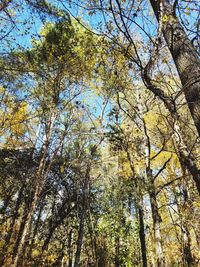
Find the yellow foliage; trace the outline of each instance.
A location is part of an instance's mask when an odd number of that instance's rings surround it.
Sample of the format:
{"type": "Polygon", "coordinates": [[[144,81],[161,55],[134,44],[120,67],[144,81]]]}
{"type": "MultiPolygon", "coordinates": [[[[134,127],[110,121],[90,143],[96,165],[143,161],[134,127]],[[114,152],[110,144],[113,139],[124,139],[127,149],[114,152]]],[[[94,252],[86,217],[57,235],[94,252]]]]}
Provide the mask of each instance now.
{"type": "Polygon", "coordinates": [[[2,102],[2,107],[0,110],[0,123],[1,127],[0,134],[5,136],[5,141],[6,141],[8,145],[12,144],[17,144],[18,140],[18,138],[23,137],[26,131],[26,121],[28,117],[28,107],[27,103],[23,101],[21,102],[17,102],[14,98],[14,97],[9,95],[9,94],[4,88],[0,87],[0,93],[2,97],[3,101],[2,102]]]}
{"type": "Polygon", "coordinates": [[[162,20],[165,24],[168,20],[168,16],[166,14],[162,17],[162,20]]]}
{"type": "Polygon", "coordinates": [[[32,256],[35,257],[39,256],[41,252],[37,249],[34,249],[32,252],[32,256]]]}

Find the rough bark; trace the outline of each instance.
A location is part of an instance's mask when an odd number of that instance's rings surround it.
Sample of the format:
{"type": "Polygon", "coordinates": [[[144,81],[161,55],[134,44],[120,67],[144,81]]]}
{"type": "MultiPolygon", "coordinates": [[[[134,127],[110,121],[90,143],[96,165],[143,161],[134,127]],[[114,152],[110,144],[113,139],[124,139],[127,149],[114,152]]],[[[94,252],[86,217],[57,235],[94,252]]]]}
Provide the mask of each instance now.
{"type": "Polygon", "coordinates": [[[160,11],[162,5],[163,15],[167,16],[167,21],[163,23],[162,31],[168,47],[170,51],[176,66],[182,84],[182,88],[195,125],[198,133],[200,137],[200,61],[197,53],[175,13],[175,7],[172,6],[168,0],[150,0],[151,5],[154,11],[156,17],[159,22],[160,18],[160,11]]]}

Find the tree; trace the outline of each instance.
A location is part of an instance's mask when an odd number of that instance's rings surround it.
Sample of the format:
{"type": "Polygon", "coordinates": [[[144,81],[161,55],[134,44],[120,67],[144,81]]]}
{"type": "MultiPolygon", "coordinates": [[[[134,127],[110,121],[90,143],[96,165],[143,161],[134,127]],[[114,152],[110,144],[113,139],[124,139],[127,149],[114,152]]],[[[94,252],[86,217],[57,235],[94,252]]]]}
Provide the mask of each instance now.
{"type": "Polygon", "coordinates": [[[154,1],[150,1],[152,7],[159,24],[163,23],[162,24],[162,31],[166,42],[174,61],[182,84],[182,89],[185,95],[187,102],[189,108],[197,130],[197,131],[200,136],[200,119],[199,115],[200,113],[199,109],[200,105],[200,92],[199,90],[200,86],[199,82],[200,68],[200,62],[198,56],[198,54],[187,35],[177,16],[176,16],[178,1],[175,1],[173,6],[169,0],[160,1],[156,1],[152,0],[154,1]],[[165,19],[163,22],[163,17],[165,19]]]}
{"type": "MultiPolygon", "coordinates": [[[[6,37],[2,37],[0,60],[0,123],[1,127],[0,166],[0,266],[47,266],[51,267],[76,266],[100,267],[145,266],[161,267],[168,266],[198,266],[200,257],[199,252],[199,144],[196,128],[188,100],[183,94],[182,67],[176,64],[189,63],[184,57],[197,47],[196,2],[180,1],[111,1],[54,1],[22,0],[20,7],[17,1],[3,1],[0,6],[1,20],[11,26],[6,37]],[[173,43],[167,39],[170,27],[175,30],[173,43]],[[180,29],[180,38],[184,37],[188,46],[179,42],[177,33],[180,29]],[[176,57],[177,48],[180,44],[181,53],[176,57]],[[178,61],[175,65],[172,59],[173,53],[178,61]],[[189,19],[188,15],[192,10],[194,15],[189,19]],[[151,7],[155,5],[155,15],[151,7]],[[176,12],[172,14],[172,4],[176,12]],[[21,41],[22,35],[27,37],[21,41]],[[193,46],[189,45],[189,38],[193,46]]],[[[1,23],[0,35],[5,30],[1,23]]]]}

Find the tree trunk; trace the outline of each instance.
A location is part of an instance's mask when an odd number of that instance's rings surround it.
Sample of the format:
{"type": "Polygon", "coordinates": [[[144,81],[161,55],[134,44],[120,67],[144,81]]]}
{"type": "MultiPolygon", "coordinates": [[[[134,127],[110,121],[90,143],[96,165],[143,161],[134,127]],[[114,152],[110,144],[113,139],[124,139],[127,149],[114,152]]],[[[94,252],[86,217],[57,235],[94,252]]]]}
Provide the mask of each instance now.
{"type": "Polygon", "coordinates": [[[200,78],[200,61],[197,53],[191,42],[187,36],[175,13],[175,11],[173,7],[168,0],[150,0],[151,5],[154,11],[156,17],[159,22],[160,18],[160,11],[162,7],[163,13],[167,18],[167,21],[163,23],[162,31],[168,47],[170,51],[176,66],[182,85],[186,100],[196,127],[197,131],[200,137],[200,78]]]}
{"type": "Polygon", "coordinates": [[[98,263],[97,258],[97,242],[95,233],[94,228],[93,220],[91,212],[91,210],[89,210],[89,220],[88,225],[89,231],[91,242],[92,257],[94,265],[96,266],[98,265],[97,261],[98,263]]]}
{"type": "Polygon", "coordinates": [[[57,148],[54,152],[49,164],[46,167],[46,159],[48,152],[50,143],[50,139],[52,135],[52,132],[54,124],[57,114],[56,112],[53,112],[51,117],[51,121],[46,130],[46,139],[43,146],[42,150],[42,154],[38,169],[36,173],[35,178],[33,189],[33,195],[31,198],[31,202],[26,212],[26,218],[24,226],[19,243],[18,247],[16,249],[15,255],[13,259],[12,266],[13,267],[18,267],[20,258],[23,252],[27,236],[28,236],[31,224],[32,217],[35,211],[37,205],[39,201],[40,197],[42,191],[47,178],[48,174],[49,171],[54,158],[58,152],[59,146],[57,148]]]}
{"type": "Polygon", "coordinates": [[[101,237],[101,241],[98,245],[97,254],[97,267],[106,267],[108,266],[107,251],[106,242],[106,238],[104,234],[101,237]]]}
{"type": "MultiPolygon", "coordinates": [[[[183,183],[183,190],[182,188],[183,194],[183,199],[184,203],[183,205],[187,208],[182,211],[182,213],[178,204],[178,209],[180,216],[184,217],[181,220],[181,228],[183,239],[183,250],[184,264],[188,267],[195,267],[196,265],[195,259],[192,254],[191,236],[190,233],[188,222],[188,218],[187,214],[191,212],[190,208],[189,200],[189,196],[187,188],[187,183],[183,183]]],[[[184,176],[186,173],[186,171],[185,166],[182,166],[182,171],[184,176]]]]}
{"type": "Polygon", "coordinates": [[[179,126],[179,122],[176,114],[174,114],[174,128],[175,132],[173,136],[175,149],[176,147],[177,149],[177,154],[182,167],[187,169],[190,174],[191,174],[196,185],[197,189],[200,195],[200,171],[197,166],[195,160],[192,156],[189,150],[183,137],[184,137],[181,130],[179,126]]]}
{"type": "Polygon", "coordinates": [[[157,202],[155,189],[154,182],[154,178],[152,175],[152,170],[147,170],[147,177],[150,184],[149,191],[150,199],[152,214],[153,223],[154,241],[155,248],[156,262],[156,267],[163,267],[165,266],[165,262],[164,257],[162,246],[162,240],[161,236],[160,225],[162,221],[161,217],[158,210],[158,206],[157,202]]]}
{"type": "Polygon", "coordinates": [[[84,179],[84,182],[82,190],[82,197],[81,199],[82,203],[81,207],[82,209],[79,218],[79,228],[77,242],[77,247],[75,256],[75,260],[74,267],[79,267],[80,265],[80,260],[82,247],[84,232],[85,223],[87,208],[87,201],[89,190],[89,183],[90,167],[90,163],[88,163],[84,179]]]}
{"type": "Polygon", "coordinates": [[[5,239],[5,242],[3,246],[2,250],[0,254],[1,257],[0,262],[0,266],[3,266],[4,264],[5,258],[7,254],[8,249],[10,244],[11,237],[12,237],[15,224],[16,221],[18,217],[18,212],[21,202],[21,200],[24,188],[24,185],[23,185],[20,190],[18,196],[16,203],[15,208],[14,214],[12,219],[9,231],[5,239]]]}
{"type": "Polygon", "coordinates": [[[120,258],[119,260],[120,252],[120,242],[119,237],[116,237],[115,242],[115,267],[120,267],[120,258]]]}
{"type": "Polygon", "coordinates": [[[139,235],[141,247],[142,259],[143,267],[147,267],[147,259],[146,242],[145,237],[144,220],[143,211],[141,207],[140,206],[138,210],[139,220],[139,235]]]}
{"type": "Polygon", "coordinates": [[[80,259],[82,247],[83,238],[84,234],[85,218],[85,210],[84,207],[81,213],[79,224],[79,228],[77,242],[77,247],[75,256],[75,260],[74,267],[79,267],[80,265],[80,259]]]}
{"type": "Polygon", "coordinates": [[[72,261],[73,257],[73,252],[72,243],[73,233],[72,228],[69,232],[68,240],[68,244],[67,248],[68,252],[68,267],[72,267],[73,259],[72,261]]]}
{"type": "MultiPolygon", "coordinates": [[[[138,211],[139,221],[139,234],[141,250],[142,257],[142,261],[143,267],[147,267],[147,256],[146,241],[144,224],[143,207],[143,196],[142,196],[140,188],[138,186],[137,179],[135,178],[133,179],[134,183],[134,187],[136,192],[135,206],[138,211]]],[[[131,158],[131,156],[128,150],[125,152],[127,153],[127,157],[129,161],[129,162],[132,172],[134,178],[135,172],[134,164],[131,158]]],[[[129,203],[130,215],[131,213],[131,200],[129,197],[129,203]]],[[[141,125],[140,121],[139,122],[141,125]]],[[[140,109],[141,111],[141,108],[140,109]]],[[[142,128],[142,125],[141,126],[142,128]]]]}
{"type": "Polygon", "coordinates": [[[19,265],[20,255],[21,257],[24,247],[24,243],[25,245],[27,235],[28,235],[31,223],[32,216],[36,207],[36,205],[38,202],[41,191],[41,188],[44,187],[40,185],[42,184],[38,184],[36,188],[34,198],[26,214],[26,217],[24,221],[24,225],[20,239],[18,243],[18,247],[17,245],[16,250],[14,257],[12,267],[18,267],[19,265]]]}
{"type": "Polygon", "coordinates": [[[183,250],[184,260],[185,266],[190,267],[195,267],[196,265],[196,264],[191,251],[191,240],[190,233],[187,227],[186,225],[186,227],[182,226],[183,242],[183,250]]]}
{"type": "Polygon", "coordinates": [[[31,239],[31,241],[28,253],[28,258],[31,259],[32,255],[32,251],[34,246],[35,240],[36,235],[38,230],[40,220],[43,208],[41,204],[41,207],[40,207],[37,219],[35,225],[31,239]]]}

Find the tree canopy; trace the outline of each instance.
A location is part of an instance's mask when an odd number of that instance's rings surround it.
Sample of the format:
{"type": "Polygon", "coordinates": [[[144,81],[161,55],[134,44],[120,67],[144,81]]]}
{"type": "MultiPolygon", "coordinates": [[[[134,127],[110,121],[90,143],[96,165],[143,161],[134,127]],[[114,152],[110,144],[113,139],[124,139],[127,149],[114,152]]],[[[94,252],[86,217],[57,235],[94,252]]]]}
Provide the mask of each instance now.
{"type": "Polygon", "coordinates": [[[148,267],[197,267],[200,263],[200,204],[199,200],[200,188],[200,89],[199,34],[199,1],[145,0],[112,0],[108,1],[84,0],[80,1],[48,0],[3,0],[0,4],[0,135],[0,266],[23,267],[148,267]]]}

